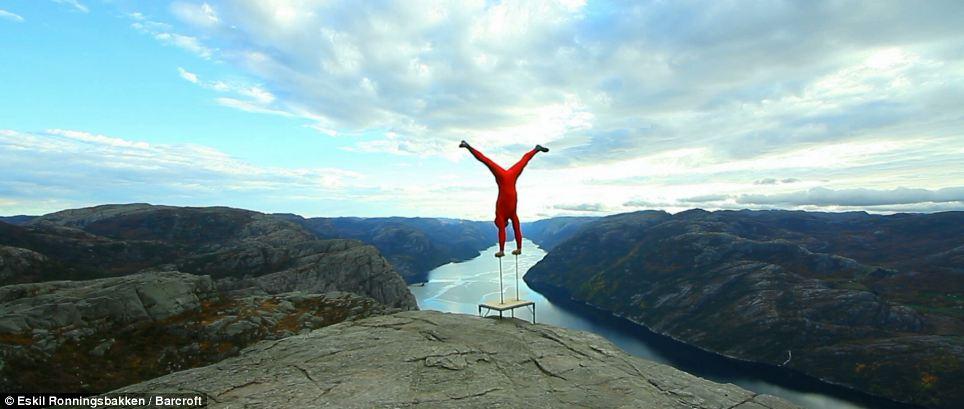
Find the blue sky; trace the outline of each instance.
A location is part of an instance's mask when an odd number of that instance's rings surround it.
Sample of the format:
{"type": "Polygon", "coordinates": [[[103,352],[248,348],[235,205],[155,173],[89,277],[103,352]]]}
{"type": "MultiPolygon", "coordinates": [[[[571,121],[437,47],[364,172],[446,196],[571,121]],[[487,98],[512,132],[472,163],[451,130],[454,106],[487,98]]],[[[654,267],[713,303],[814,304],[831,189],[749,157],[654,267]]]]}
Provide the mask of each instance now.
{"type": "Polygon", "coordinates": [[[833,211],[864,210],[876,212],[964,210],[964,38],[962,2],[917,3],[877,1],[633,2],[553,1],[509,2],[178,1],[0,0],[0,214],[34,214],[105,203],[146,202],[177,205],[219,205],[310,215],[491,217],[495,191],[490,175],[456,146],[464,138],[507,166],[538,142],[553,149],[535,159],[520,182],[520,215],[528,219],[567,214],[603,214],[644,209],[784,208],[833,211]]]}

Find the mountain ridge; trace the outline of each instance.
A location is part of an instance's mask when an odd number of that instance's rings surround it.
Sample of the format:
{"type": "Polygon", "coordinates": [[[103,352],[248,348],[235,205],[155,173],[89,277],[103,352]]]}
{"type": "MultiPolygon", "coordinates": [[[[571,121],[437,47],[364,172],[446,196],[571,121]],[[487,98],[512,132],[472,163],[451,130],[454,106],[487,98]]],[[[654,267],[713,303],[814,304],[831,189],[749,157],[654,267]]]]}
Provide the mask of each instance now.
{"type": "Polygon", "coordinates": [[[937,287],[949,294],[960,294],[962,264],[956,262],[964,236],[961,228],[964,212],[883,216],[855,213],[691,211],[671,215],[663,212],[639,212],[605,217],[586,226],[582,231],[554,249],[523,277],[531,287],[570,297],[639,322],[652,330],[702,348],[736,358],[778,365],[787,360],[787,350],[794,351],[788,367],[876,395],[937,407],[953,407],[962,400],[961,389],[952,379],[959,379],[964,348],[960,336],[964,331],[960,316],[960,298],[937,298],[929,296],[937,287]],[[929,250],[918,257],[932,261],[926,266],[907,261],[908,250],[894,247],[906,242],[914,251],[929,250]]]}

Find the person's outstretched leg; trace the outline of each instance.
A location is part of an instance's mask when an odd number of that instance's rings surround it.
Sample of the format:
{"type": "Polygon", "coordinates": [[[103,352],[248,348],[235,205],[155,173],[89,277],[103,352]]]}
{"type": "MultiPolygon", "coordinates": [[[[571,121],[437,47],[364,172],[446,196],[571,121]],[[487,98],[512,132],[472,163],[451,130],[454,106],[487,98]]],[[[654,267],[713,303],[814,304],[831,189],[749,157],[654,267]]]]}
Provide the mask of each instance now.
{"type": "Polygon", "coordinates": [[[516,244],[516,249],[511,254],[517,255],[521,255],[522,243],[522,234],[521,227],[519,219],[517,215],[513,213],[510,217],[512,222],[516,244]]]}
{"type": "Polygon", "coordinates": [[[492,173],[498,177],[506,171],[493,161],[488,158],[483,154],[472,147],[466,142],[462,141],[459,147],[468,149],[471,154],[479,161],[486,165],[492,173]]]}
{"type": "Polygon", "coordinates": [[[504,257],[504,249],[506,238],[506,231],[507,223],[506,218],[501,216],[502,215],[497,215],[495,222],[498,230],[499,246],[499,251],[494,255],[497,257],[504,257]]]}
{"type": "Polygon", "coordinates": [[[530,151],[525,154],[521,159],[508,170],[505,172],[515,175],[517,178],[522,172],[522,171],[532,158],[539,152],[548,152],[548,148],[543,147],[540,145],[536,145],[536,147],[530,151]]]}

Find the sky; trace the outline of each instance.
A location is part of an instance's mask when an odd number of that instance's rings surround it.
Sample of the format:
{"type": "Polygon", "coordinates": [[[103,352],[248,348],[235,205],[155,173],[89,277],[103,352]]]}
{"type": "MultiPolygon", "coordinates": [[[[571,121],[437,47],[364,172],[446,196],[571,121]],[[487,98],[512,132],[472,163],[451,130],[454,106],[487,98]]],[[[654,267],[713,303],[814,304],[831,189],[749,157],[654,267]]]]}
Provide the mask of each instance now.
{"type": "Polygon", "coordinates": [[[818,211],[927,212],[964,209],[964,2],[958,1],[493,1],[244,1],[0,0],[0,215],[37,214],[101,204],[141,202],[189,206],[227,206],[311,216],[414,216],[492,219],[496,194],[493,177],[458,144],[463,139],[507,168],[538,143],[551,149],[534,157],[518,182],[520,218],[527,220],[563,215],[602,215],[648,209],[797,209],[818,211]]]}

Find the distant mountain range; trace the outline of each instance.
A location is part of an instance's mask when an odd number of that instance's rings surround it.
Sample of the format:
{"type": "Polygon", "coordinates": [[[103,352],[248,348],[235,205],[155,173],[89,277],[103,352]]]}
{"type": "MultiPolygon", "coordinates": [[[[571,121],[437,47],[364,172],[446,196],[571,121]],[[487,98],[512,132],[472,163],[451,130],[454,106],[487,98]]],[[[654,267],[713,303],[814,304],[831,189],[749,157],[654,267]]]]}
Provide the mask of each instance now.
{"type": "Polygon", "coordinates": [[[18,225],[24,224],[38,217],[37,216],[21,215],[15,216],[0,216],[0,222],[4,222],[9,224],[18,225]]]}
{"type": "MultiPolygon", "coordinates": [[[[497,244],[497,231],[493,222],[442,218],[406,218],[402,217],[370,218],[345,217],[333,218],[306,218],[291,214],[274,214],[283,219],[297,223],[321,238],[345,238],[356,239],[375,246],[385,256],[408,283],[425,282],[429,271],[446,263],[462,261],[478,256],[480,251],[497,244]]],[[[582,217],[560,217],[522,224],[523,235],[545,249],[549,249],[570,236],[581,226],[594,218],[582,217]]]]}
{"type": "MultiPolygon", "coordinates": [[[[426,282],[429,271],[444,264],[467,260],[478,256],[481,251],[497,244],[497,232],[493,222],[445,218],[376,217],[372,218],[346,217],[323,217],[305,218],[296,214],[279,213],[271,216],[298,224],[319,238],[326,239],[353,239],[375,246],[407,283],[426,282]]],[[[573,234],[584,224],[596,218],[590,217],[559,217],[522,223],[523,235],[547,251],[573,234]]],[[[0,218],[0,222],[21,226],[28,225],[39,217],[20,215],[0,218]]],[[[510,226],[509,242],[514,241],[510,226]]],[[[51,216],[43,216],[38,221],[48,220],[51,216]]]]}
{"type": "Polygon", "coordinates": [[[938,408],[964,408],[964,274],[964,212],[925,214],[870,215],[865,213],[814,213],[798,211],[690,211],[675,214],[647,211],[609,216],[589,223],[550,252],[523,277],[531,287],[552,296],[566,296],[612,312],[687,343],[736,358],[789,367],[820,378],[888,398],[938,408]]]}

